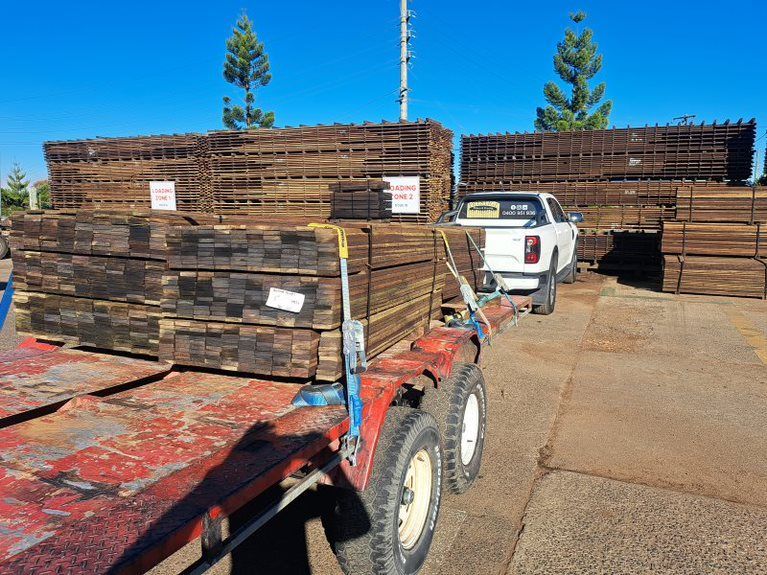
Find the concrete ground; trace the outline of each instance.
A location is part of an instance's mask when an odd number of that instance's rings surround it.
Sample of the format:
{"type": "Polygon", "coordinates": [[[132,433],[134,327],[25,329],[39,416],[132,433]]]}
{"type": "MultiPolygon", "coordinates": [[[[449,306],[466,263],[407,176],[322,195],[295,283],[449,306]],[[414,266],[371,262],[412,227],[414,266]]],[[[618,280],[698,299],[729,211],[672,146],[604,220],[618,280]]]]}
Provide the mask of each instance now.
{"type": "MultiPolygon", "coordinates": [[[[554,316],[531,316],[496,339],[482,362],[490,397],[490,425],[481,477],[469,494],[446,497],[425,574],[432,575],[511,574],[767,574],[767,303],[758,300],[666,294],[608,277],[586,274],[572,286],[562,286],[554,316]]],[[[325,540],[319,518],[332,501],[324,492],[311,492],[289,508],[233,558],[216,566],[213,573],[268,573],[337,575],[341,573],[325,540]]],[[[174,573],[196,555],[196,547],[188,547],[152,572],[174,573]]],[[[1,346],[13,336],[3,333],[1,346]]],[[[8,266],[0,261],[0,275],[8,266]]]]}

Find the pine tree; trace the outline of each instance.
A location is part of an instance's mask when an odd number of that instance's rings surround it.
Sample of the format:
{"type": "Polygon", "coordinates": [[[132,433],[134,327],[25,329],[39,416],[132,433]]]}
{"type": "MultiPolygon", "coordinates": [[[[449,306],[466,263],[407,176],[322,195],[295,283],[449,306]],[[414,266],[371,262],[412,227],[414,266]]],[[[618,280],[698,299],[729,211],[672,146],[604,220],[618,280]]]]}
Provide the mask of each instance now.
{"type": "Polygon", "coordinates": [[[2,189],[2,204],[3,212],[7,214],[12,212],[21,210],[28,207],[29,193],[29,182],[25,173],[19,165],[15,163],[7,179],[7,187],[2,189]]]}
{"type": "Polygon", "coordinates": [[[233,34],[227,41],[227,53],[223,73],[226,80],[245,91],[244,106],[234,105],[229,97],[224,97],[223,122],[228,129],[239,129],[268,128],[273,126],[275,117],[273,112],[264,112],[259,108],[254,107],[256,90],[269,84],[271,79],[269,59],[255,33],[250,19],[243,13],[233,30],[233,34]]]}
{"type": "MultiPolygon", "coordinates": [[[[557,53],[554,57],[554,68],[561,79],[572,86],[571,98],[567,98],[560,87],[554,82],[547,83],[544,88],[544,95],[549,105],[544,108],[537,108],[536,131],[558,131],[591,130],[607,128],[612,107],[612,101],[603,102],[593,113],[588,113],[604,96],[606,87],[605,83],[601,83],[590,91],[588,83],[602,68],[603,56],[597,54],[598,46],[593,40],[593,30],[586,28],[579,33],[567,28],[564,40],[557,45],[557,53]]],[[[577,25],[587,18],[583,11],[570,15],[571,20],[577,25]]]]}

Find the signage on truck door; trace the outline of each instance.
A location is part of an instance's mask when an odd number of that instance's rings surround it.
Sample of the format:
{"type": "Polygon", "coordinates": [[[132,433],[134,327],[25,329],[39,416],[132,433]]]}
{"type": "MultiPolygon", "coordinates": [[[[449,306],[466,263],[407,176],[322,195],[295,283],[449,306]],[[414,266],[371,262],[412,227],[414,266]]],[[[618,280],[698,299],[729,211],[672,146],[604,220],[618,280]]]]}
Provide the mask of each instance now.
{"type": "Polygon", "coordinates": [[[420,180],[418,176],[385,177],[381,178],[390,184],[390,191],[392,195],[392,214],[420,214],[420,180]]]}
{"type": "Polygon", "coordinates": [[[174,211],[178,208],[176,206],[175,181],[151,181],[150,186],[151,208],[157,210],[169,210],[174,211]]]}

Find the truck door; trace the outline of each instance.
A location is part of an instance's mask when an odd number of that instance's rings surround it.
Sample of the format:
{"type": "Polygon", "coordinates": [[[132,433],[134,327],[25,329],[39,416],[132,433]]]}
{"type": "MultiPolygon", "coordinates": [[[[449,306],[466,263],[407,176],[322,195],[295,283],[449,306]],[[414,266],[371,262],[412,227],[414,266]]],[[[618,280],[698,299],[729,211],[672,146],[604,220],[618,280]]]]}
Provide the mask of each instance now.
{"type": "Polygon", "coordinates": [[[549,197],[547,202],[553,217],[557,238],[557,244],[559,248],[559,254],[557,268],[557,273],[571,262],[575,241],[575,231],[567,216],[555,198],[549,197]]]}

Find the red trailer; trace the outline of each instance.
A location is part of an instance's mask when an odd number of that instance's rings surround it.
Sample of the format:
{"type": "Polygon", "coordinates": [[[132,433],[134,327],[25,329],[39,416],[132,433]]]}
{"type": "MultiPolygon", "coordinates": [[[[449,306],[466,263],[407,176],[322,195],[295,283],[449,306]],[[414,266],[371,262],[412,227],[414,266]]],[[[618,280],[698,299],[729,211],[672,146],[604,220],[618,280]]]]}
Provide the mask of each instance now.
{"type": "MultiPolygon", "coordinates": [[[[355,465],[350,463],[349,417],[345,406],[298,407],[292,402],[301,388],[300,384],[201,371],[182,370],[154,361],[52,346],[30,341],[0,359],[0,573],[81,574],[145,572],[193,540],[201,540],[202,557],[184,573],[203,573],[310,487],[322,483],[338,487],[338,507],[327,532],[345,573],[416,573],[424,563],[437,522],[443,483],[454,492],[466,491],[478,473],[484,439],[486,398],[482,373],[477,367],[482,346],[476,329],[437,327],[418,339],[402,343],[373,361],[361,378],[364,412],[355,465]],[[279,500],[266,506],[239,530],[224,538],[223,520],[279,483],[286,487],[279,500]]],[[[501,298],[484,308],[483,329],[498,332],[531,306],[527,298],[516,298],[515,305],[501,298]]]]}

